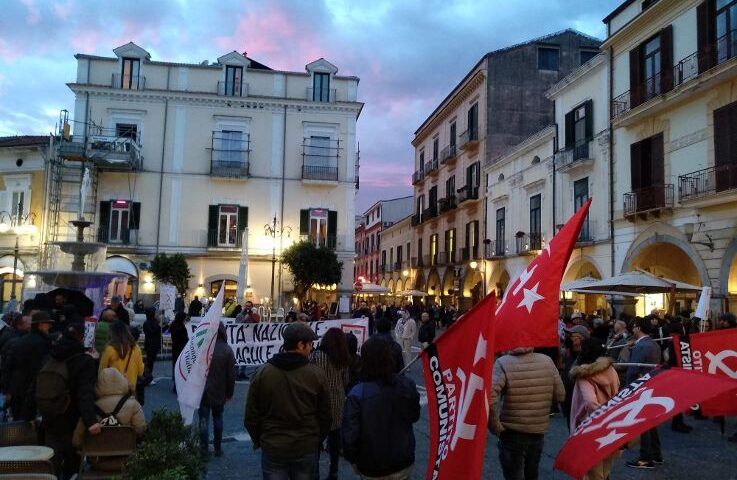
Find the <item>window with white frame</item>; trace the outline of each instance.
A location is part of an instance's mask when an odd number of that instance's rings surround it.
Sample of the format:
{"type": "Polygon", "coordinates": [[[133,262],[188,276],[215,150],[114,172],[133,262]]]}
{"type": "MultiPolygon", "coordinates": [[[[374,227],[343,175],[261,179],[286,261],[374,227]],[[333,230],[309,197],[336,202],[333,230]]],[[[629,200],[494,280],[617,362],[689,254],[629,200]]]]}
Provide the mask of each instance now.
{"type": "Polygon", "coordinates": [[[237,242],[238,226],[238,205],[220,205],[218,215],[218,246],[225,247],[231,247],[236,246],[237,242]]]}
{"type": "Polygon", "coordinates": [[[130,211],[130,202],[123,200],[116,200],[111,202],[109,233],[108,238],[110,243],[120,243],[127,240],[129,233],[130,211]]]}

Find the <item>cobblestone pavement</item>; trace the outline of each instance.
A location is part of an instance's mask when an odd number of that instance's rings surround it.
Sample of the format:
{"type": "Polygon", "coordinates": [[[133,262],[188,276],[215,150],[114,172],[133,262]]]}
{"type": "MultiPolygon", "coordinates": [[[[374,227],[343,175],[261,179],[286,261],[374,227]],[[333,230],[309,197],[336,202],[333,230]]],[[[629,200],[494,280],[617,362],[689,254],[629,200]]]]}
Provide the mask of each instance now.
{"type": "MultiPolygon", "coordinates": [[[[688,416],[686,422],[696,428],[689,434],[672,433],[668,423],[660,427],[665,464],[652,471],[634,470],[625,466],[625,462],[635,456],[637,452],[626,452],[622,458],[616,461],[610,476],[611,480],[737,480],[737,445],[726,441],[726,437],[737,431],[737,418],[727,418],[726,436],[722,437],[718,425],[709,420],[699,422],[688,416]]],[[[238,381],[234,398],[225,408],[224,457],[210,459],[205,478],[214,480],[261,479],[260,452],[253,450],[251,442],[243,427],[243,416],[248,381],[238,381]]],[[[156,384],[147,388],[145,409],[148,418],[155,408],[179,409],[172,388],[170,361],[159,361],[155,367],[156,384]]],[[[544,453],[540,466],[540,479],[564,480],[570,477],[552,469],[553,462],[568,433],[564,419],[559,415],[551,417],[551,428],[545,439],[544,453]]],[[[423,403],[421,418],[415,425],[415,434],[417,443],[415,468],[412,475],[413,479],[423,479],[428,455],[429,440],[428,411],[425,402],[423,382],[420,368],[417,364],[410,374],[418,385],[423,403]]],[[[489,436],[486,449],[483,478],[503,479],[498,459],[498,451],[495,437],[489,436]]],[[[351,479],[356,478],[347,462],[341,459],[340,478],[351,479]]],[[[321,472],[327,472],[327,461],[324,457],[321,463],[321,472]]]]}

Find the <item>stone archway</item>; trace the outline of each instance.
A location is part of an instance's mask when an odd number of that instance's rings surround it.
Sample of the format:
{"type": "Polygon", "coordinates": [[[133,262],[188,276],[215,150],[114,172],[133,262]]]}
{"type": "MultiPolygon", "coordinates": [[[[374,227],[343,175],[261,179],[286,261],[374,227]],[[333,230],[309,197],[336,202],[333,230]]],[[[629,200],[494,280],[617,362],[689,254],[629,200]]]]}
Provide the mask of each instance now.
{"type": "Polygon", "coordinates": [[[425,289],[425,283],[424,272],[418,268],[414,282],[414,289],[420,291],[424,291],[425,289]]]}
{"type": "Polygon", "coordinates": [[[720,269],[719,286],[719,293],[726,299],[727,305],[727,310],[734,312],[737,311],[737,238],[734,238],[725,251],[722,260],[722,264],[720,269]]]}
{"type": "Polygon", "coordinates": [[[455,294],[454,290],[455,272],[453,268],[447,267],[444,273],[442,284],[442,296],[450,298],[455,294]],[[448,293],[452,291],[454,293],[448,293]]]}
{"type": "MultiPolygon", "coordinates": [[[[573,311],[578,311],[591,314],[600,309],[606,311],[607,307],[607,303],[604,295],[588,294],[584,294],[573,292],[568,292],[560,300],[562,313],[567,316],[573,313],[573,311]]],[[[588,256],[582,255],[569,263],[563,277],[564,282],[576,280],[587,277],[598,279],[602,279],[601,273],[594,259],[588,256]]]]}
{"type": "Polygon", "coordinates": [[[502,267],[495,270],[492,275],[489,281],[489,287],[490,291],[494,291],[497,299],[502,299],[509,285],[510,281],[510,276],[506,268],[502,267]]]}
{"type": "Polygon", "coordinates": [[[428,279],[426,283],[426,292],[431,299],[436,300],[441,293],[442,285],[437,269],[432,268],[428,275],[428,279]]]}
{"type": "Polygon", "coordinates": [[[469,308],[480,300],[484,296],[483,287],[483,279],[481,274],[478,269],[467,268],[463,284],[462,295],[463,302],[466,304],[465,309],[469,308]]]}

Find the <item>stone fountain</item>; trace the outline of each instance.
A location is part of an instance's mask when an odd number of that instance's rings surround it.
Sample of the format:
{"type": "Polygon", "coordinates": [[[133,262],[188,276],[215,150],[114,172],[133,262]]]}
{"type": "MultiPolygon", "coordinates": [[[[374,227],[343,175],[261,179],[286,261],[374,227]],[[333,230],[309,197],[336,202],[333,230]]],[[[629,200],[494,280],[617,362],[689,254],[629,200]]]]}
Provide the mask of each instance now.
{"type": "Polygon", "coordinates": [[[93,224],[84,218],[84,212],[86,193],[89,186],[89,169],[85,169],[80,192],[80,207],[77,219],[69,222],[76,230],[76,236],[74,241],[59,241],[49,242],[49,247],[52,251],[48,255],[50,262],[48,269],[37,271],[27,272],[27,276],[33,275],[37,285],[26,294],[24,290],[24,297],[28,298],[37,293],[47,292],[60,287],[80,291],[93,301],[95,316],[102,310],[106,287],[115,279],[123,277],[120,273],[102,271],[107,249],[107,245],[103,243],[84,241],[84,230],[93,224]]]}

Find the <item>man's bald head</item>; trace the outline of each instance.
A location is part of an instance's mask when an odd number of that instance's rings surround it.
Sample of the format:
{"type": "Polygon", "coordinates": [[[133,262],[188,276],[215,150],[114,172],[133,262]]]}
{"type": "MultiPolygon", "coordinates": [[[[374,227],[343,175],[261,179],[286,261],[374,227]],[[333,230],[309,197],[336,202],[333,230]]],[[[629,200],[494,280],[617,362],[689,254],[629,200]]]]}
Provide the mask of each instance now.
{"type": "Polygon", "coordinates": [[[113,323],[118,321],[118,317],[114,310],[109,309],[102,312],[100,320],[103,321],[110,323],[113,323]]]}

